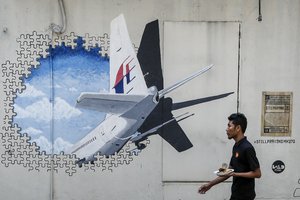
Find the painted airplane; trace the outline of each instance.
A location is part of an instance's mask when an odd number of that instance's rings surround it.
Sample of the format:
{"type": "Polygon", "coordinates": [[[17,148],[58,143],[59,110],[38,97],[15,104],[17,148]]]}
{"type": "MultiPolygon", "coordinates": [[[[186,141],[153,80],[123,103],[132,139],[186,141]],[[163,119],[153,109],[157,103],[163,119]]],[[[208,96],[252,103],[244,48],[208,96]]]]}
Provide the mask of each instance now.
{"type": "Polygon", "coordinates": [[[170,111],[222,98],[232,94],[232,92],[219,95],[178,103],[173,103],[171,98],[165,98],[165,95],[189,81],[211,69],[213,65],[207,66],[184,79],[167,88],[163,88],[163,79],[161,65],[158,20],[154,21],[146,25],[137,56],[134,50],[128,32],[124,16],[120,15],[111,22],[110,49],[110,93],[98,93],[84,92],[78,97],[76,107],[94,110],[107,113],[106,119],[78,142],[71,147],[67,153],[74,154],[80,159],[79,164],[94,160],[94,155],[98,154],[108,156],[119,152],[128,141],[135,143],[138,151],[146,147],[143,141],[153,134],[158,134],[163,138],[179,152],[187,150],[193,146],[178,123],[180,121],[192,116],[193,114],[187,113],[174,117],[170,111]]]}

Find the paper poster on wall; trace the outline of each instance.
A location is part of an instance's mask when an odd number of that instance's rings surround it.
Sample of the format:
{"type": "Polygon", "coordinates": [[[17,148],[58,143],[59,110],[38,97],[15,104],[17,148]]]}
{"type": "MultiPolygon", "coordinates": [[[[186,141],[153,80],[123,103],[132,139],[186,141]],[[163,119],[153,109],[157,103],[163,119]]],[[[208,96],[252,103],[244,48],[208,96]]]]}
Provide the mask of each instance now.
{"type": "Polygon", "coordinates": [[[292,112],[293,92],[262,92],[262,115],[261,136],[291,136],[292,118],[292,112]]]}

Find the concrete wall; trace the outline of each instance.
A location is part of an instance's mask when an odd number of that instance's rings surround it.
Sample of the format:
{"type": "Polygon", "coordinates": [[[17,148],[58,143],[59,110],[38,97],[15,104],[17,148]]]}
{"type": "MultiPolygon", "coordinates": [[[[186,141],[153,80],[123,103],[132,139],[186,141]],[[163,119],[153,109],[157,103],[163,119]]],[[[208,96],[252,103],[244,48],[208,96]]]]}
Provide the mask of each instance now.
{"type": "MultiPolygon", "coordinates": [[[[217,186],[204,195],[199,195],[197,191],[199,186],[215,177],[213,173],[224,162],[229,162],[233,141],[228,141],[225,134],[228,115],[238,110],[245,113],[248,117],[249,124],[247,132],[248,139],[254,144],[261,166],[263,177],[256,181],[257,199],[300,199],[299,144],[299,90],[300,38],[300,2],[296,0],[261,0],[262,21],[258,23],[259,2],[251,0],[163,0],[131,0],[127,1],[117,0],[64,0],[67,20],[66,31],[60,38],[70,36],[72,32],[80,36],[101,36],[105,33],[109,33],[110,21],[122,12],[125,16],[129,32],[133,43],[138,46],[146,23],[156,19],[160,19],[161,42],[163,69],[166,86],[191,73],[200,67],[212,63],[216,65],[213,69],[185,86],[170,94],[174,100],[179,101],[233,91],[234,94],[224,99],[194,106],[183,111],[175,112],[175,115],[187,111],[195,113],[193,117],[180,123],[194,145],[192,149],[179,154],[158,136],[152,136],[147,148],[137,156],[116,160],[103,159],[107,164],[95,165],[85,165],[81,168],[72,168],[68,165],[56,166],[59,158],[65,158],[64,155],[57,155],[52,162],[44,159],[48,156],[26,153],[13,148],[20,138],[10,137],[8,127],[12,114],[9,103],[14,94],[8,92],[5,73],[5,63],[21,63],[20,45],[17,41],[20,35],[32,35],[34,30],[39,34],[49,35],[50,39],[57,39],[57,35],[52,35],[49,27],[51,23],[60,24],[59,2],[52,0],[14,0],[8,1],[0,0],[0,34],[1,88],[0,92],[1,136],[0,192],[3,199],[74,199],[186,199],[198,199],[217,200],[230,199],[230,180],[217,186]],[[261,137],[262,95],[264,91],[269,92],[293,92],[292,119],[292,132],[290,137],[261,137]],[[278,174],[273,172],[272,165],[275,160],[282,160],[285,165],[284,171],[278,174]],[[31,155],[24,160],[23,155],[31,155]]],[[[19,77],[13,73],[10,77],[19,77]]],[[[67,158],[66,163],[73,158],[67,158]]],[[[12,132],[18,132],[12,128],[12,132]]]]}

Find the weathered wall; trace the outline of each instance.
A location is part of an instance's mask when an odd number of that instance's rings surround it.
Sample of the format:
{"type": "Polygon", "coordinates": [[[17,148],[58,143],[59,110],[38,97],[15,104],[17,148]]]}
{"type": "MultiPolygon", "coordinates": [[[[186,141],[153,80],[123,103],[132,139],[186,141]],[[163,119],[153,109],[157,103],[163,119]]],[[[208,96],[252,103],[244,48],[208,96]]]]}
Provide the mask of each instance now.
{"type": "MultiPolygon", "coordinates": [[[[170,84],[188,75],[200,67],[212,63],[216,65],[212,70],[171,94],[174,100],[183,100],[234,91],[234,94],[224,99],[191,107],[187,111],[194,112],[195,116],[180,123],[194,145],[192,149],[179,154],[165,143],[157,136],[151,136],[149,146],[139,155],[121,160],[106,160],[102,166],[111,167],[113,171],[90,165],[68,169],[64,165],[56,167],[57,161],[40,160],[48,157],[35,157],[31,156],[23,158],[21,154],[32,155],[12,148],[14,152],[9,151],[20,138],[11,137],[6,129],[9,116],[13,115],[7,104],[8,89],[4,83],[6,79],[4,67],[6,62],[15,63],[21,62],[20,45],[17,41],[20,35],[32,35],[34,31],[56,39],[57,35],[52,35],[48,25],[52,23],[60,24],[60,14],[58,2],[53,0],[14,0],[8,1],[0,0],[0,31],[1,93],[0,97],[1,135],[0,191],[2,199],[75,199],[202,199],[215,200],[228,199],[230,195],[230,182],[220,184],[204,195],[198,195],[197,190],[200,185],[216,176],[212,172],[219,167],[221,163],[229,161],[233,141],[228,141],[225,134],[228,115],[238,109],[248,116],[249,126],[246,134],[256,148],[263,175],[256,183],[257,199],[300,199],[299,147],[299,104],[299,66],[300,2],[296,0],[261,0],[262,22],[257,22],[259,1],[247,0],[234,1],[226,0],[196,0],[192,1],[174,0],[131,0],[127,1],[117,0],[64,0],[67,20],[66,32],[60,37],[71,36],[72,32],[80,36],[90,35],[102,37],[104,33],[109,33],[110,21],[122,12],[125,16],[129,32],[133,43],[138,46],[146,23],[155,19],[160,19],[162,57],[165,85],[170,84]],[[291,137],[261,137],[262,91],[293,92],[292,125],[291,137]],[[277,160],[285,162],[285,171],[276,175],[272,170],[272,163],[277,160]],[[269,143],[273,139],[293,141],[293,143],[269,143]],[[257,143],[258,139],[268,143],[257,143]]],[[[57,159],[65,157],[57,155],[57,159]]]]}

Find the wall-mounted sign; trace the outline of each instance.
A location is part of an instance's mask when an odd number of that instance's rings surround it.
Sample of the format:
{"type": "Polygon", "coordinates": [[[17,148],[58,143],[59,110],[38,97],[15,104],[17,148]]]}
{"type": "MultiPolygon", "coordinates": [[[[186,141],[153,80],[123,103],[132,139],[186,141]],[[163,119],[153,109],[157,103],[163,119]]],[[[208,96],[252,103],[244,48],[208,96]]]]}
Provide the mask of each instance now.
{"type": "Polygon", "coordinates": [[[284,171],[285,167],[285,165],[282,161],[278,160],[276,161],[272,164],[272,170],[276,173],[282,173],[284,171]]]}
{"type": "Polygon", "coordinates": [[[262,119],[261,136],[291,136],[292,114],[292,106],[293,92],[262,92],[262,119]]]}

